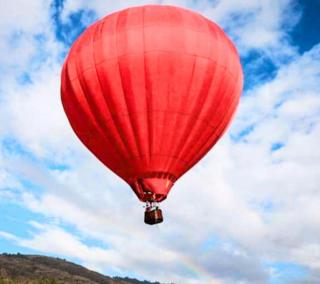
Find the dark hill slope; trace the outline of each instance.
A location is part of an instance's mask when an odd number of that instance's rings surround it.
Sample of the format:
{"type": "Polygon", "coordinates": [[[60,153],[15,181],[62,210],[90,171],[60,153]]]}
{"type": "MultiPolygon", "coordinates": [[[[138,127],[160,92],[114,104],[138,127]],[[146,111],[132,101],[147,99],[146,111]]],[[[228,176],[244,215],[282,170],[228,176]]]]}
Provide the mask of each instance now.
{"type": "Polygon", "coordinates": [[[82,284],[86,283],[91,284],[161,284],[158,282],[139,281],[134,279],[117,277],[113,278],[105,276],[96,272],[87,269],[79,265],[66,261],[62,259],[35,255],[23,255],[19,254],[15,255],[9,254],[2,254],[0,257],[0,284],[54,284],[71,283],[82,284]]]}

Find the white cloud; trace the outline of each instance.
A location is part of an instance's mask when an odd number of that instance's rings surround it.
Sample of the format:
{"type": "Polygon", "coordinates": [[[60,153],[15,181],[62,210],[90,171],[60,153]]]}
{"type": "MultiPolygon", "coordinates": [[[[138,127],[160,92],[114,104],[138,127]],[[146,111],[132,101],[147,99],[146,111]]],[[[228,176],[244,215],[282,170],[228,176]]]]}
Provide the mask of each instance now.
{"type": "Polygon", "coordinates": [[[42,25],[48,21],[48,8],[51,1],[43,0],[35,0],[29,3],[25,1],[21,0],[15,0],[13,1],[5,1],[1,2],[1,18],[0,22],[1,32],[11,33],[9,31],[19,30],[33,33],[35,30],[42,29],[42,25]]]}
{"type": "Polygon", "coordinates": [[[6,232],[0,231],[0,236],[3,238],[8,239],[6,240],[16,241],[19,239],[14,235],[6,232]]]}
{"type": "Polygon", "coordinates": [[[20,142],[34,154],[41,157],[51,154],[51,158],[54,158],[52,154],[56,155],[64,153],[69,150],[68,146],[76,141],[72,133],[62,107],[59,94],[60,90],[59,83],[60,74],[60,69],[57,64],[53,66],[49,64],[49,68],[45,68],[31,78],[37,83],[28,85],[24,85],[7,90],[2,107],[2,116],[8,123],[3,127],[5,134],[16,137],[20,142]]]}
{"type": "Polygon", "coordinates": [[[21,71],[26,68],[28,64],[30,65],[30,59],[37,51],[37,43],[35,36],[44,33],[49,34],[51,27],[50,23],[49,8],[50,0],[36,0],[27,2],[22,0],[16,0],[14,1],[1,1],[0,6],[1,15],[0,20],[0,36],[2,40],[0,42],[0,59],[1,67],[5,68],[2,79],[2,84],[8,81],[12,82],[10,77],[21,71]]]}
{"type": "Polygon", "coordinates": [[[300,18],[301,14],[297,8],[297,4],[289,0],[278,1],[276,2],[267,0],[261,1],[256,1],[252,0],[243,2],[235,1],[194,1],[194,7],[206,16],[219,24],[226,30],[236,43],[237,48],[239,49],[242,56],[246,55],[250,50],[259,50],[260,53],[264,53],[274,61],[278,63],[279,58],[283,56],[292,56],[296,53],[295,48],[289,45],[288,40],[288,33],[295,25],[300,18]]]}

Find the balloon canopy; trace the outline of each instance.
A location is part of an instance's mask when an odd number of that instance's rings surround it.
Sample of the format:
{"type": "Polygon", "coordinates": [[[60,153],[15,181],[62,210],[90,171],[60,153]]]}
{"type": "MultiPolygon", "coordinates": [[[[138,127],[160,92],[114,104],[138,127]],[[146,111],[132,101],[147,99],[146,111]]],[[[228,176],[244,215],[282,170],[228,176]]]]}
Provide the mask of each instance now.
{"type": "Polygon", "coordinates": [[[150,5],[126,9],[107,16],[88,27],[74,43],[64,64],[62,72],[61,94],[63,106],[72,128],[84,145],[106,166],[128,183],[141,201],[150,202],[160,202],[166,198],[175,181],[196,164],[215,144],[225,131],[233,116],[239,101],[243,83],[242,70],[238,54],[233,44],[220,27],[199,14],[185,9],[169,6],[150,5]]]}

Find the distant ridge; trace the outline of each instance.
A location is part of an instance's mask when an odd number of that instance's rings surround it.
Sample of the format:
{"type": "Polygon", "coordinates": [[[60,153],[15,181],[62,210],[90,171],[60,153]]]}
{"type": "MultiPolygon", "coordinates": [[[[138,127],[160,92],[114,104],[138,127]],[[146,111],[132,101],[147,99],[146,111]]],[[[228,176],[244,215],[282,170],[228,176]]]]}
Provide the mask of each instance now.
{"type": "Polygon", "coordinates": [[[111,277],[105,276],[99,273],[89,270],[84,267],[70,262],[63,259],[37,255],[9,254],[4,253],[0,255],[0,284],[60,284],[65,283],[84,284],[84,283],[93,284],[162,284],[159,282],[140,281],[138,280],[129,278],[111,277]]]}

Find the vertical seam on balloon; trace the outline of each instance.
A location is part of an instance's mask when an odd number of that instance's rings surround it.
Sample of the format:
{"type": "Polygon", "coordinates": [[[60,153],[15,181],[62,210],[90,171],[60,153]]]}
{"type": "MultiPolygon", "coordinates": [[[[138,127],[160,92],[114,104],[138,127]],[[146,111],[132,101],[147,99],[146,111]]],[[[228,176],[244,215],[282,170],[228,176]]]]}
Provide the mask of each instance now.
{"type": "MultiPolygon", "coordinates": [[[[94,45],[95,43],[93,33],[91,37],[92,53],[93,67],[99,86],[100,92],[101,94],[106,107],[109,111],[113,125],[116,125],[112,115],[112,112],[110,111],[110,107],[105,96],[102,85],[100,77],[96,67],[96,62],[95,57],[96,59],[94,45]]],[[[122,142],[122,146],[120,149],[117,143],[112,143],[114,146],[119,155],[122,159],[127,156],[123,151],[122,149],[126,149],[126,147],[123,138],[119,132],[117,132],[119,138],[120,136],[120,141],[122,142]]],[[[103,131],[105,137],[110,141],[114,140],[109,138],[111,137],[106,136],[109,134],[109,130],[103,125],[102,126],[99,124],[103,131]]],[[[100,26],[102,32],[103,26],[103,25],[105,21],[103,21],[96,25],[94,32],[97,32],[97,30],[100,26]]],[[[103,43],[103,40],[101,40],[101,43],[103,43]]],[[[106,121],[103,122],[106,123],[106,121]]]]}
{"type": "MultiPolygon", "coordinates": [[[[219,87],[217,89],[222,91],[220,91],[222,94],[222,96],[219,101],[215,109],[215,114],[220,111],[221,106],[223,105],[222,103],[224,100],[227,92],[226,92],[222,89],[221,89],[222,81],[223,83],[225,79],[225,75],[222,75],[219,81],[219,87]]],[[[212,137],[217,130],[217,129],[214,128],[216,127],[212,127],[213,130],[212,134],[210,134],[208,139],[205,139],[205,142],[201,144],[206,144],[208,140],[212,137]]],[[[202,146],[198,147],[194,147],[196,148],[198,153],[201,153],[200,149],[201,151],[202,146]]],[[[221,118],[220,123],[216,124],[219,125],[219,127],[222,120],[221,118]]],[[[191,160],[192,160],[192,158],[188,159],[191,160]]],[[[198,140],[201,141],[201,139],[198,140]]],[[[187,155],[190,156],[190,155],[191,154],[187,155]]],[[[201,157],[203,156],[202,154],[201,157]]],[[[210,124],[209,125],[210,127],[210,124]]]]}
{"type": "Polygon", "coordinates": [[[150,120],[153,115],[153,113],[150,108],[149,91],[150,93],[149,79],[147,75],[146,55],[145,52],[145,26],[144,28],[145,20],[145,7],[142,7],[142,20],[143,40],[143,61],[144,67],[145,87],[145,91],[146,113],[146,117],[148,136],[147,134],[148,140],[148,151],[149,149],[148,164],[152,163],[151,162],[152,150],[153,136],[152,138],[153,133],[151,127],[151,122],[150,120]]]}
{"type": "MultiPolygon", "coordinates": [[[[193,60],[192,66],[191,77],[190,75],[189,85],[187,89],[187,98],[184,100],[180,100],[179,110],[178,112],[181,113],[181,109],[183,108],[185,103],[187,103],[187,100],[189,96],[189,93],[195,69],[196,61],[194,56],[192,56],[193,60]]],[[[184,22],[184,14],[179,10],[181,9],[176,9],[176,11],[180,14],[182,21],[181,19],[181,24],[182,22],[184,33],[186,29],[184,22]]],[[[175,129],[177,128],[177,124],[179,120],[179,115],[177,112],[176,115],[174,115],[175,119],[173,128],[171,129],[175,129]]],[[[170,167],[170,163],[172,163],[173,162],[168,159],[164,166],[165,170],[169,171],[170,167]]],[[[178,148],[176,147],[172,147],[171,154],[170,156],[175,157],[178,148]]],[[[174,138],[174,132],[172,132],[169,138],[170,139],[169,142],[172,142],[174,138]]],[[[176,141],[176,143],[172,145],[180,145],[182,141],[182,137],[180,137],[180,141],[176,141]]]]}
{"type": "MultiPolygon", "coordinates": [[[[239,101],[239,98],[237,98],[232,101],[231,105],[225,113],[218,124],[219,126],[210,136],[202,146],[200,147],[198,157],[195,157],[195,159],[189,159],[188,163],[189,165],[188,170],[200,160],[218,141],[219,139],[227,129],[228,124],[231,124],[230,115],[231,114],[235,111],[239,101]],[[209,145],[208,143],[214,138],[214,139],[209,145]]],[[[233,84],[233,88],[230,92],[232,95],[237,87],[237,84],[233,84]]]]}
{"type": "MultiPolygon", "coordinates": [[[[214,69],[212,73],[212,74],[209,87],[204,97],[201,95],[203,92],[203,86],[201,86],[198,98],[197,99],[196,103],[191,111],[192,114],[196,108],[197,109],[200,103],[201,104],[200,111],[198,115],[200,118],[203,111],[203,106],[206,101],[206,99],[208,96],[214,80],[213,79],[216,74],[217,68],[217,64],[214,69]]],[[[180,148],[179,156],[183,155],[185,151],[185,149],[188,149],[188,143],[191,143],[188,141],[192,141],[193,140],[189,138],[193,136],[191,133],[192,133],[197,130],[198,127],[196,123],[195,123],[191,125],[193,126],[189,132],[190,134],[187,138],[187,140],[181,149],[180,148]]],[[[206,71],[206,75],[209,69],[208,68],[211,65],[209,64],[207,68],[206,71]]],[[[201,136],[201,132],[200,132],[197,134],[201,136]]],[[[203,84],[205,84],[205,81],[203,81],[203,84]]],[[[192,149],[190,149],[190,152],[192,152],[192,149]]],[[[220,58],[221,57],[218,57],[218,61],[220,58]]],[[[205,23],[208,25],[208,24],[206,21],[205,23]]]]}
{"type": "MultiPolygon", "coordinates": [[[[66,83],[64,84],[70,83],[70,88],[71,92],[68,92],[68,103],[65,104],[64,101],[67,99],[63,99],[66,95],[65,96],[63,91],[62,96],[62,100],[64,109],[67,115],[67,104],[70,105],[70,103],[74,106],[80,106],[81,109],[83,109],[82,105],[78,103],[78,100],[75,94],[74,88],[72,84],[72,82],[67,74],[68,70],[68,64],[66,63],[64,64],[65,68],[64,71],[63,71],[65,79],[64,79],[66,83]]],[[[77,117],[80,116],[78,110],[77,112],[77,108],[74,108],[74,110],[76,114],[77,117]]],[[[98,128],[95,121],[94,123],[93,123],[93,124],[95,128],[98,128]]],[[[71,122],[71,120],[69,120],[71,126],[73,125],[71,122]]],[[[79,138],[81,140],[76,131],[75,132],[76,134],[79,138]]],[[[86,111],[83,112],[86,113],[86,111]]]]}
{"type": "MultiPolygon", "coordinates": [[[[139,129],[138,124],[139,126],[138,120],[137,122],[138,116],[135,112],[136,108],[131,106],[133,105],[132,104],[133,100],[127,100],[127,96],[125,91],[124,91],[122,78],[124,77],[123,75],[121,66],[118,59],[118,63],[119,69],[121,82],[122,88],[124,92],[123,93],[125,97],[126,104],[128,112],[129,120],[131,127],[132,132],[138,154],[141,157],[143,157],[143,145],[140,144],[139,129]]],[[[129,13],[133,11],[129,8],[126,13],[126,17],[128,18],[129,13]]],[[[132,75],[132,73],[128,75],[132,75]]]]}
{"type": "MultiPolygon", "coordinates": [[[[186,143],[186,139],[189,140],[188,138],[191,136],[190,134],[194,128],[195,124],[193,124],[191,119],[189,117],[189,121],[187,123],[183,133],[182,134],[180,138],[180,141],[173,155],[174,156],[178,156],[180,157],[183,151],[182,151],[185,147],[186,143]],[[191,128],[191,129],[188,128],[192,127],[191,128]]],[[[202,98],[197,98],[192,108],[191,113],[193,113],[194,109],[195,109],[199,102],[198,101],[202,98]]],[[[192,72],[192,80],[190,80],[190,84],[188,92],[188,97],[189,99],[190,91],[190,87],[192,86],[193,76],[194,75],[192,72]]],[[[198,58],[197,56],[193,55],[196,60],[195,59],[195,63],[197,62],[198,58]]],[[[193,71],[194,73],[194,70],[193,71]]]]}
{"type": "MultiPolygon", "coordinates": [[[[213,72],[210,78],[211,83],[208,88],[206,92],[205,87],[205,83],[208,81],[205,79],[203,80],[202,85],[200,89],[198,94],[197,103],[196,103],[190,113],[194,113],[198,108],[199,110],[198,117],[201,117],[203,110],[204,104],[207,103],[207,99],[210,93],[210,89],[212,84],[212,79],[215,75],[217,73],[213,72]]],[[[200,135],[201,138],[201,133],[199,127],[201,127],[201,120],[200,120],[193,123],[186,140],[180,151],[179,156],[183,156],[186,150],[190,149],[190,153],[192,150],[190,143],[192,142],[192,137],[193,139],[196,135],[198,131],[200,135]]],[[[207,64],[206,71],[204,77],[205,78],[208,73],[211,69],[210,65],[212,64],[208,62],[207,61],[208,66],[207,64]]],[[[214,70],[216,70],[216,66],[215,65],[214,70]]]]}
{"type": "MultiPolygon", "coordinates": [[[[90,103],[90,101],[86,93],[83,85],[81,80],[81,76],[78,75],[78,80],[81,91],[86,102],[88,107],[88,111],[89,111],[94,121],[94,125],[97,130],[97,132],[101,134],[101,138],[102,137],[105,139],[103,140],[109,141],[109,139],[105,134],[95,115],[94,114],[92,103],[90,103]]],[[[75,60],[76,70],[77,74],[79,74],[79,67],[78,60],[75,60]]]]}
{"type": "MultiPolygon", "coordinates": [[[[87,94],[86,89],[83,83],[83,81],[80,75],[79,74],[82,72],[79,72],[79,61],[79,57],[76,58],[78,58],[76,61],[75,59],[76,65],[76,71],[78,75],[78,81],[81,89],[81,91],[87,103],[88,107],[88,109],[91,113],[91,115],[94,119],[96,123],[96,125],[100,130],[101,128],[101,127],[99,123],[99,118],[98,120],[94,114],[96,112],[92,110],[94,109],[92,108],[96,108],[92,103],[87,94]]],[[[102,132],[103,134],[103,131],[102,132]]]]}
{"type": "MultiPolygon", "coordinates": [[[[113,112],[110,110],[112,109],[105,94],[104,94],[100,76],[95,64],[94,64],[95,71],[97,77],[104,102],[109,111],[111,117],[110,121],[111,120],[116,130],[117,139],[116,140],[122,144],[122,149],[124,150],[120,150],[120,156],[125,157],[129,158],[130,157],[130,153],[128,152],[128,148],[125,142],[125,138],[121,128],[118,127],[117,122],[114,118],[113,112]]],[[[101,32],[102,34],[105,22],[105,21],[102,21],[101,26],[101,32]]],[[[94,63],[96,63],[95,57],[94,48],[93,50],[93,57],[94,63]]],[[[103,51],[103,40],[101,40],[101,48],[103,51]]],[[[117,143],[114,143],[115,147],[117,147],[117,143]]]]}
{"type": "MultiPolygon", "coordinates": [[[[76,110],[80,107],[82,110],[83,108],[83,107],[79,102],[76,95],[75,94],[72,82],[68,76],[65,80],[69,80],[71,91],[68,96],[69,96],[68,104],[72,104],[74,107],[74,115],[78,118],[76,119],[81,120],[80,118],[83,113],[85,113],[87,117],[90,116],[90,114],[87,114],[87,111],[84,110],[79,113],[80,112],[76,110]]],[[[87,105],[93,119],[92,126],[95,130],[96,132],[101,134],[102,138],[105,134],[101,130],[97,122],[95,117],[92,114],[92,112],[89,104],[85,96],[84,96],[87,105]]],[[[80,140],[84,142],[81,137],[75,129],[70,120],[70,124],[76,135],[80,140]]],[[[79,80],[80,89],[81,87],[81,92],[84,94],[80,81],[79,80]]],[[[88,149],[89,148],[86,143],[85,145],[88,149]]],[[[66,65],[66,72],[68,68],[66,65]]],[[[90,120],[91,119],[87,120],[90,121],[90,120]]]]}
{"type": "MultiPolygon", "coordinates": [[[[193,108],[190,112],[190,113],[194,113],[196,109],[200,109],[199,113],[197,115],[200,119],[203,106],[206,101],[205,99],[208,95],[209,93],[209,89],[206,93],[205,98],[201,98],[200,94],[205,92],[202,90],[204,90],[203,85],[205,84],[206,80],[203,80],[201,88],[200,88],[199,96],[197,98],[196,102],[193,107],[193,108]],[[201,105],[198,104],[202,103],[201,104],[201,105]]],[[[187,132],[188,134],[181,148],[180,147],[179,156],[181,156],[185,149],[187,149],[188,142],[190,141],[190,137],[194,136],[193,135],[193,133],[196,129],[197,123],[192,120],[189,118],[190,119],[188,125],[191,125],[191,128],[187,127],[187,129],[190,129],[187,132]]],[[[207,74],[210,65],[209,64],[206,68],[206,72],[205,73],[207,74]]],[[[214,75],[213,73],[212,78],[214,75]]]]}
{"type": "MultiPolygon", "coordinates": [[[[135,148],[140,157],[140,155],[141,155],[139,147],[137,143],[137,136],[135,131],[134,130],[133,123],[131,117],[127,100],[127,98],[124,86],[123,81],[120,63],[119,61],[118,46],[118,31],[116,34],[116,44],[117,56],[117,60],[118,72],[121,85],[123,100],[124,98],[125,105],[128,115],[128,119],[130,127],[130,129],[132,133],[132,137],[134,141],[135,148]]],[[[119,17],[118,15],[116,22],[116,29],[118,30],[119,17]]],[[[127,10],[126,10],[121,13],[127,12],[127,10]]],[[[130,133],[130,130],[128,134],[131,136],[129,133],[130,133]]]]}
{"type": "MultiPolygon", "coordinates": [[[[165,126],[166,117],[169,115],[165,111],[161,117],[160,115],[162,124],[161,131],[161,133],[159,139],[159,145],[160,145],[159,149],[159,153],[161,154],[163,150],[163,142],[165,133],[166,124],[165,126]]],[[[167,107],[170,107],[168,103],[169,97],[171,91],[170,87],[170,83],[172,83],[172,77],[171,75],[168,81],[168,85],[166,97],[166,101],[167,107]]],[[[167,160],[163,165],[163,171],[169,171],[171,160],[172,159],[167,158],[167,160]]],[[[170,8],[167,6],[163,8],[165,12],[167,17],[170,18],[170,14],[169,12],[170,8]]],[[[166,137],[167,139],[168,141],[168,137],[166,137]]],[[[172,135],[170,136],[173,136],[173,132],[172,135]]]]}
{"type": "MultiPolygon", "coordinates": [[[[189,170],[192,166],[190,166],[195,164],[216,144],[221,137],[224,131],[226,131],[227,125],[231,122],[230,119],[230,113],[231,115],[233,111],[234,112],[239,100],[237,99],[233,99],[230,106],[229,106],[227,110],[222,116],[220,120],[217,124],[218,126],[205,141],[200,147],[198,153],[193,159],[190,157],[188,161],[189,167],[188,166],[189,170]]],[[[224,93],[233,94],[236,88],[237,88],[237,84],[234,84],[231,91],[229,87],[224,93]]],[[[229,98],[232,98],[231,94],[229,98]]]]}
{"type": "MultiPolygon", "coordinates": [[[[175,157],[179,157],[180,151],[182,147],[181,146],[185,140],[185,136],[189,133],[188,128],[188,127],[191,122],[188,122],[184,129],[185,130],[181,133],[179,141],[177,141],[176,146],[172,155],[171,156],[175,157]]],[[[187,103],[190,95],[191,89],[192,84],[194,79],[195,68],[197,59],[197,57],[193,55],[192,58],[193,58],[193,62],[191,74],[187,90],[186,98],[184,102],[187,103]]],[[[181,109],[179,109],[179,112],[181,112],[181,109]]],[[[183,105],[182,103],[181,106],[183,105]]]]}
{"type": "MultiPolygon", "coordinates": [[[[70,85],[71,92],[68,92],[68,98],[69,96],[68,103],[66,103],[70,106],[71,105],[73,105],[73,113],[80,121],[80,117],[81,115],[77,109],[80,107],[82,110],[83,108],[81,104],[80,105],[77,98],[76,97],[72,83],[69,78],[70,77],[66,76],[66,81],[69,81],[70,85]]],[[[74,129],[73,124],[70,119],[69,121],[71,126],[78,138],[82,141],[81,137],[78,134],[75,130],[76,126],[74,129]]],[[[96,122],[94,118],[94,122],[92,124],[95,129],[97,129],[97,132],[99,132],[99,127],[98,127],[96,122]]],[[[64,109],[67,115],[67,106],[66,108],[64,103],[63,105],[64,109]]],[[[87,117],[88,116],[85,110],[84,112],[83,110],[82,114],[85,113],[87,117]]],[[[66,72],[68,68],[69,67],[66,67],[66,72]]]]}
{"type": "MultiPolygon", "coordinates": [[[[211,83],[208,89],[207,93],[202,101],[203,102],[200,101],[201,97],[200,95],[198,98],[198,100],[193,109],[190,113],[193,113],[195,109],[199,108],[200,110],[198,117],[201,117],[201,112],[202,114],[203,107],[210,92],[214,80],[212,80],[217,73],[217,69],[219,65],[219,61],[221,61],[221,56],[218,56],[217,64],[215,66],[213,74],[212,73],[211,83]],[[199,107],[199,103],[201,103],[201,105],[199,107]]],[[[191,128],[189,132],[189,137],[188,135],[187,140],[181,149],[180,148],[179,156],[183,155],[186,151],[187,148],[188,150],[188,145],[189,141],[191,141],[190,137],[194,136],[191,133],[197,129],[196,124],[197,126],[197,123],[193,123],[191,128]]],[[[219,85],[220,87],[224,78],[224,77],[220,77],[219,85]]],[[[217,106],[217,110],[220,106],[222,101],[222,97],[217,106]]],[[[222,53],[220,49],[219,48],[217,54],[218,54],[222,53]]],[[[202,93],[203,87],[202,85],[199,95],[201,93],[202,93]]],[[[216,40],[217,43],[219,43],[219,40],[216,40]]],[[[189,154],[191,154],[192,150],[191,149],[189,154]]],[[[207,73],[208,71],[208,66],[206,72],[207,73]]],[[[200,138],[201,136],[201,131],[200,133],[200,138]]],[[[203,81],[204,85],[205,81],[203,81]]],[[[218,91],[220,88],[219,86],[218,91]]]]}

